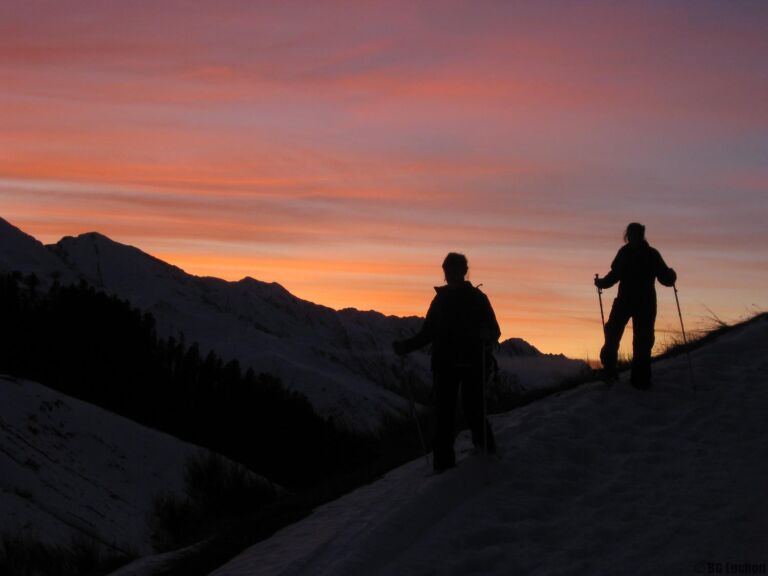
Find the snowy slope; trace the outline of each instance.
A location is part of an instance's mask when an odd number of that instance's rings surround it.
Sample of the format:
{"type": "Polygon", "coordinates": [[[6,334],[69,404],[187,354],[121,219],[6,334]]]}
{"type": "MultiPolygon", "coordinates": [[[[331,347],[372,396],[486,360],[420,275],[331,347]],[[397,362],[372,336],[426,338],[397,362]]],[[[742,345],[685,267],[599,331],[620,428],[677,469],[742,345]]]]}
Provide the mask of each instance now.
{"type": "Polygon", "coordinates": [[[0,217],[0,271],[20,271],[26,274],[35,274],[42,281],[46,282],[51,280],[54,275],[60,278],[62,282],[75,280],[75,276],[61,260],[36,239],[26,234],[0,217]]]}
{"type": "Polygon", "coordinates": [[[150,551],[150,528],[148,523],[154,497],[161,493],[183,496],[185,463],[189,457],[208,453],[202,449],[32,382],[0,376],[0,534],[32,537],[47,544],[70,546],[74,541],[95,540],[108,547],[123,551],[146,553],[150,551]]]}
{"type": "Polygon", "coordinates": [[[623,381],[609,390],[596,383],[554,396],[494,419],[504,454],[500,461],[466,454],[456,470],[428,478],[423,458],[393,471],[381,480],[318,509],[313,515],[254,546],[212,574],[216,576],[277,575],[464,575],[683,574],[706,573],[709,563],[719,563],[723,574],[728,563],[768,564],[768,315],[723,336],[692,354],[698,393],[692,393],[684,356],[655,364],[655,388],[649,392],[636,391],[623,381]]]}
{"type": "MultiPolygon", "coordinates": [[[[35,263],[39,261],[52,270],[67,270],[68,278],[81,278],[98,288],[118,296],[155,315],[161,335],[178,337],[182,333],[188,343],[198,341],[204,353],[210,349],[227,359],[236,357],[243,365],[278,376],[290,388],[305,395],[321,415],[333,418],[335,422],[357,431],[375,434],[389,417],[408,413],[408,393],[402,388],[407,380],[426,397],[431,386],[427,353],[412,354],[405,362],[391,352],[391,341],[414,334],[421,324],[420,318],[400,318],[350,309],[338,311],[299,299],[279,285],[246,278],[238,282],[192,276],[133,247],[117,243],[96,232],[66,238],[47,248],[6,222],[0,221],[0,265],[0,269],[42,273],[35,263]]],[[[503,346],[499,357],[506,379],[519,392],[555,386],[563,378],[583,370],[583,362],[543,355],[522,340],[511,340],[503,346]]]]}

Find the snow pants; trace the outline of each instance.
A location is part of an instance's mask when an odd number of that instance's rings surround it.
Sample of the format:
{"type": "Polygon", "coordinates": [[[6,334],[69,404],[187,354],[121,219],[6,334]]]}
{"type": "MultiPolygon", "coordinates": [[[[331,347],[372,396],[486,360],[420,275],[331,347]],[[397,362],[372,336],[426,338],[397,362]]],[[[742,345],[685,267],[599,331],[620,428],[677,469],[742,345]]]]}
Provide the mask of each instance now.
{"type": "Polygon", "coordinates": [[[460,387],[464,414],[471,431],[473,443],[477,447],[483,447],[485,441],[489,451],[495,450],[495,441],[491,427],[483,413],[484,375],[483,366],[468,365],[452,367],[436,367],[434,373],[436,400],[436,423],[433,441],[434,455],[434,468],[444,469],[455,465],[454,442],[456,434],[456,417],[457,399],[460,387]]]}
{"type": "Polygon", "coordinates": [[[605,342],[600,353],[601,362],[606,370],[611,371],[616,369],[619,345],[627,323],[631,318],[633,322],[633,353],[631,379],[632,385],[641,388],[649,387],[651,383],[651,353],[655,340],[654,328],[657,309],[655,296],[630,301],[617,298],[613,303],[609,318],[605,325],[605,342]]]}

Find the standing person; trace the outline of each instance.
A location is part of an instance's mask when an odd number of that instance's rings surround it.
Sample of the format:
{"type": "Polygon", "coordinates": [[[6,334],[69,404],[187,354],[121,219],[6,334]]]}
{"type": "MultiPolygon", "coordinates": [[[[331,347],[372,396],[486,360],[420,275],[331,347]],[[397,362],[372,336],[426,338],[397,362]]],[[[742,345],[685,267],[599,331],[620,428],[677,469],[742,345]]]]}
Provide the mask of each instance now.
{"type": "Polygon", "coordinates": [[[625,244],[618,252],[607,275],[602,278],[595,278],[595,285],[601,289],[609,288],[618,282],[619,286],[604,332],[605,342],[599,354],[607,377],[615,380],[619,344],[629,318],[633,320],[633,354],[630,384],[640,389],[648,389],[651,385],[651,351],[655,342],[654,328],[657,309],[655,286],[656,278],[663,286],[674,286],[677,278],[675,271],[667,266],[659,252],[650,246],[645,239],[645,227],[638,223],[629,223],[624,234],[625,244]]]}
{"type": "Polygon", "coordinates": [[[421,329],[413,338],[392,342],[396,354],[403,355],[432,343],[432,358],[431,362],[436,398],[436,426],[433,444],[434,448],[433,467],[438,472],[455,466],[454,448],[456,409],[458,390],[461,385],[463,410],[471,430],[474,446],[495,452],[495,440],[484,410],[484,389],[485,379],[495,363],[492,354],[492,348],[500,336],[500,330],[493,310],[487,296],[465,279],[468,269],[466,256],[456,253],[448,253],[442,265],[447,285],[435,287],[436,293],[421,329]]]}

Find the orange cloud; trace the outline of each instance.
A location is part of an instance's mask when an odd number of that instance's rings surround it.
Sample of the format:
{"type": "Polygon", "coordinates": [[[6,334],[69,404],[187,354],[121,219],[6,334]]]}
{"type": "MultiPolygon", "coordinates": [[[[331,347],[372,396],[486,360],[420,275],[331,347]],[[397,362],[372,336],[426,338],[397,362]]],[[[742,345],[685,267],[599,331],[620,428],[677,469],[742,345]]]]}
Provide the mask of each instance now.
{"type": "MultiPolygon", "coordinates": [[[[46,241],[94,229],[157,254],[195,273],[279,281],[301,296],[337,307],[376,308],[394,313],[423,313],[440,278],[439,262],[447,250],[463,250],[470,256],[473,281],[483,282],[496,305],[506,336],[525,336],[542,349],[596,357],[600,334],[591,274],[607,271],[627,221],[642,220],[686,287],[686,307],[695,316],[709,307],[726,317],[740,315],[768,285],[764,155],[768,114],[766,8],[758,6],[631,4],[449,3],[440,10],[419,4],[306,2],[258,5],[248,2],[166,2],[94,3],[74,1],[40,8],[32,2],[0,5],[0,214],[46,241]]],[[[675,319],[664,301],[659,327],[675,319]]]]}

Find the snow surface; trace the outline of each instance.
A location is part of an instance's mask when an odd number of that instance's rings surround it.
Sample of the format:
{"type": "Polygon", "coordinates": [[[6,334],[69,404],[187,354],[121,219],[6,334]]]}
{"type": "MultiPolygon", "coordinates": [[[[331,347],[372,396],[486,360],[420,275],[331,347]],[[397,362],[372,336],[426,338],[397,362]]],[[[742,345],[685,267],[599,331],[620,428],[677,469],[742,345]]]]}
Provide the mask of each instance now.
{"type": "Polygon", "coordinates": [[[151,553],[150,520],[154,498],[162,493],[184,498],[184,470],[188,458],[204,456],[208,451],[30,381],[0,375],[0,533],[31,538],[50,545],[70,546],[75,542],[92,540],[124,552],[151,553]]]}
{"type": "Polygon", "coordinates": [[[42,243],[13,226],[1,217],[0,219],[0,270],[11,271],[17,270],[22,271],[26,274],[35,274],[43,282],[49,281],[54,274],[64,281],[74,281],[75,277],[69,269],[53,254],[46,250],[42,243]]]}
{"type": "Polygon", "coordinates": [[[655,389],[639,392],[623,381],[610,388],[596,382],[545,399],[492,419],[504,454],[500,460],[469,453],[466,435],[457,444],[464,450],[457,469],[431,477],[424,459],[413,461],[373,483],[320,508],[308,518],[253,546],[215,572],[213,576],[280,575],[454,575],[692,574],[708,571],[708,563],[768,563],[768,316],[764,316],[692,353],[697,392],[692,390],[685,356],[654,364],[655,389]]]}

